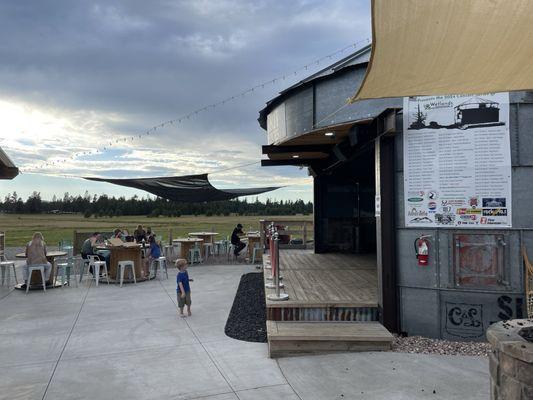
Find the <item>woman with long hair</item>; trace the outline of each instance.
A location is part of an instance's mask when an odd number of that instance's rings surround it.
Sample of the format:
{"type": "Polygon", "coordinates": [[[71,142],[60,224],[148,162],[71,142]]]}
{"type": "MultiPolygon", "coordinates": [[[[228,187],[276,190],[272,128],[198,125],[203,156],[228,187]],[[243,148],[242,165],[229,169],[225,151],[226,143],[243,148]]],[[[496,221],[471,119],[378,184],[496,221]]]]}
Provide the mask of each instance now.
{"type": "Polygon", "coordinates": [[[51,272],[52,266],[48,261],[46,257],[46,244],[43,237],[42,233],[38,232],[35,232],[32,237],[32,239],[26,246],[26,264],[23,268],[23,278],[25,282],[23,286],[24,289],[28,283],[29,275],[29,266],[44,266],[45,270],[45,280],[48,281],[51,272]]]}

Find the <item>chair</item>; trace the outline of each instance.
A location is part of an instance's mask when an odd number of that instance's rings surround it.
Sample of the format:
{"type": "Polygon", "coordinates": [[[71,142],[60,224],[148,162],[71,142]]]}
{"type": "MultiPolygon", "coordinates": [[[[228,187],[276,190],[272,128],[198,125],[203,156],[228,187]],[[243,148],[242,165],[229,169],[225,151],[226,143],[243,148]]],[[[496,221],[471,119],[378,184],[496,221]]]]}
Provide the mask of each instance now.
{"type": "MultiPolygon", "coordinates": [[[[56,278],[61,275],[61,288],[63,289],[65,282],[70,286],[70,279],[72,272],[75,272],[76,259],[73,257],[69,257],[67,258],[63,258],[56,260],[56,267],[57,269],[56,274],[56,278]]],[[[76,278],[74,278],[75,283],[78,288],[78,282],[76,278]]]]}
{"type": "Polygon", "coordinates": [[[166,258],[171,261],[174,259],[174,246],[172,245],[165,245],[164,248],[164,253],[166,258]]]}
{"type": "Polygon", "coordinates": [[[15,264],[13,261],[3,260],[1,262],[0,260],[1,276],[1,283],[3,286],[6,278],[7,276],[7,284],[10,285],[11,279],[11,269],[13,272],[16,284],[18,284],[18,279],[16,273],[16,269],[15,264]]]}
{"type": "Polygon", "coordinates": [[[163,273],[164,272],[166,276],[166,279],[168,279],[168,271],[167,266],[166,257],[159,257],[159,258],[152,260],[150,267],[150,275],[151,275],[153,271],[154,279],[157,274],[157,271],[159,271],[159,274],[160,280],[163,273]]]}
{"type": "Polygon", "coordinates": [[[108,285],[109,283],[109,277],[107,265],[105,261],[101,261],[99,257],[95,255],[88,255],[89,264],[90,265],[88,266],[93,268],[93,279],[95,280],[96,286],[98,286],[99,280],[100,270],[103,268],[108,285]]]}
{"type": "Polygon", "coordinates": [[[42,265],[34,265],[28,267],[28,281],[26,285],[26,294],[27,294],[31,285],[30,284],[33,272],[35,271],[39,271],[41,275],[41,278],[43,289],[46,292],[45,268],[43,265],[42,265]]]}
{"type": "Polygon", "coordinates": [[[189,262],[191,265],[195,263],[201,263],[202,261],[201,251],[200,248],[196,242],[194,246],[189,251],[189,262]]]}
{"type": "Polygon", "coordinates": [[[120,278],[120,287],[122,287],[126,268],[130,268],[133,276],[134,283],[136,284],[136,276],[134,262],[132,261],[119,261],[118,264],[118,269],[117,273],[120,278]]]}

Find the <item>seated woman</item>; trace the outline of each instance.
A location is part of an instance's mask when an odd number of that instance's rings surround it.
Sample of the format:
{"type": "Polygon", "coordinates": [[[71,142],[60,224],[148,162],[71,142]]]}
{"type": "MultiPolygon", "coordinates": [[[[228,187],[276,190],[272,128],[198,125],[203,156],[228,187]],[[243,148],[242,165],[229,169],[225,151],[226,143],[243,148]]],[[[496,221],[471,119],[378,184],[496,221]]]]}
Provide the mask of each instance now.
{"type": "MultiPolygon", "coordinates": [[[[149,269],[152,262],[160,257],[161,257],[161,250],[156,240],[155,234],[149,237],[149,248],[146,259],[145,260],[145,273],[147,277],[149,273],[149,269]]],[[[154,276],[156,275],[157,271],[154,271],[154,276]]]]}
{"type": "Polygon", "coordinates": [[[144,240],[146,240],[146,233],[144,230],[142,225],[138,225],[137,229],[135,230],[133,235],[137,243],[141,243],[144,240]]]}
{"type": "Polygon", "coordinates": [[[23,275],[24,283],[21,288],[25,289],[28,284],[31,284],[28,282],[29,276],[29,266],[43,266],[45,271],[45,282],[49,279],[52,267],[48,261],[46,257],[46,245],[43,238],[42,234],[39,232],[35,232],[32,237],[32,240],[27,244],[25,253],[27,258],[26,263],[23,268],[23,275]]]}

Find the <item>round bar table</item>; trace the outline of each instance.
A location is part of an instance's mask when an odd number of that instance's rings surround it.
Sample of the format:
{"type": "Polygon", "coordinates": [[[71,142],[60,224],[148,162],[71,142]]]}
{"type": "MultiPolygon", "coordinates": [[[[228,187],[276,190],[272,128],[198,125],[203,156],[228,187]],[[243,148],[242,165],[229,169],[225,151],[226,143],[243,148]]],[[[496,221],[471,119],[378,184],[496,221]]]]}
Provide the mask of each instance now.
{"type": "Polygon", "coordinates": [[[179,243],[180,245],[180,258],[186,259],[188,260],[189,251],[197,242],[200,247],[202,245],[204,240],[200,238],[179,238],[173,240],[173,243],[179,243]]]}
{"type": "MultiPolygon", "coordinates": [[[[107,245],[108,246],[99,245],[95,248],[98,250],[105,250],[110,251],[109,273],[109,277],[112,282],[118,282],[119,278],[118,273],[118,263],[121,261],[132,261],[134,265],[137,282],[147,280],[149,279],[148,272],[145,270],[142,255],[142,245],[134,242],[126,242],[119,246],[107,245]]],[[[125,277],[124,282],[133,282],[133,279],[125,277]]]]}
{"type": "MultiPolygon", "coordinates": [[[[56,269],[55,258],[59,257],[63,257],[67,256],[67,252],[63,251],[49,251],[46,255],[47,260],[52,266],[50,277],[46,283],[46,287],[49,288],[60,287],[62,284],[56,284],[55,280],[56,276],[56,269]]],[[[42,289],[42,283],[40,274],[35,273],[31,275],[30,286],[30,290],[37,289],[42,289]]],[[[16,254],[15,257],[19,259],[26,259],[26,252],[16,254]]],[[[15,286],[16,289],[22,289],[21,284],[15,286]]]]}

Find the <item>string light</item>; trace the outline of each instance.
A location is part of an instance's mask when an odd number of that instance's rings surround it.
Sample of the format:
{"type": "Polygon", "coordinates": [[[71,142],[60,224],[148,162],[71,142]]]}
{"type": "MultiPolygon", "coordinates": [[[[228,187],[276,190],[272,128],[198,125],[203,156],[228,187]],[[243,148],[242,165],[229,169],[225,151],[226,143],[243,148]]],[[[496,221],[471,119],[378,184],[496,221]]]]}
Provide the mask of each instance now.
{"type": "MultiPolygon", "coordinates": [[[[141,138],[156,132],[157,128],[163,128],[170,125],[177,124],[181,124],[185,119],[189,120],[192,117],[204,112],[214,109],[219,106],[235,100],[239,98],[242,98],[258,89],[264,89],[267,85],[272,85],[279,81],[285,80],[287,75],[297,76],[299,73],[308,71],[309,68],[315,65],[319,65],[322,61],[331,59],[344,53],[349,50],[355,49],[363,43],[370,44],[370,38],[355,42],[342,48],[313,61],[297,69],[251,87],[241,92],[214,103],[208,105],[192,111],[185,115],[164,122],[154,126],[139,134],[126,137],[121,140],[125,142],[129,140],[134,141],[137,137],[141,138]]],[[[109,146],[100,148],[94,150],[81,153],[76,153],[71,157],[74,159],[81,155],[92,155],[101,153],[112,147],[113,143],[109,143],[109,146]]],[[[50,162],[46,162],[36,167],[32,170],[41,169],[50,165],[50,162]]],[[[53,161],[58,163],[63,162],[70,158],[70,157],[53,161]]],[[[29,173],[31,171],[21,167],[21,171],[29,173]]],[[[115,143],[119,143],[119,138],[115,143]]]]}

